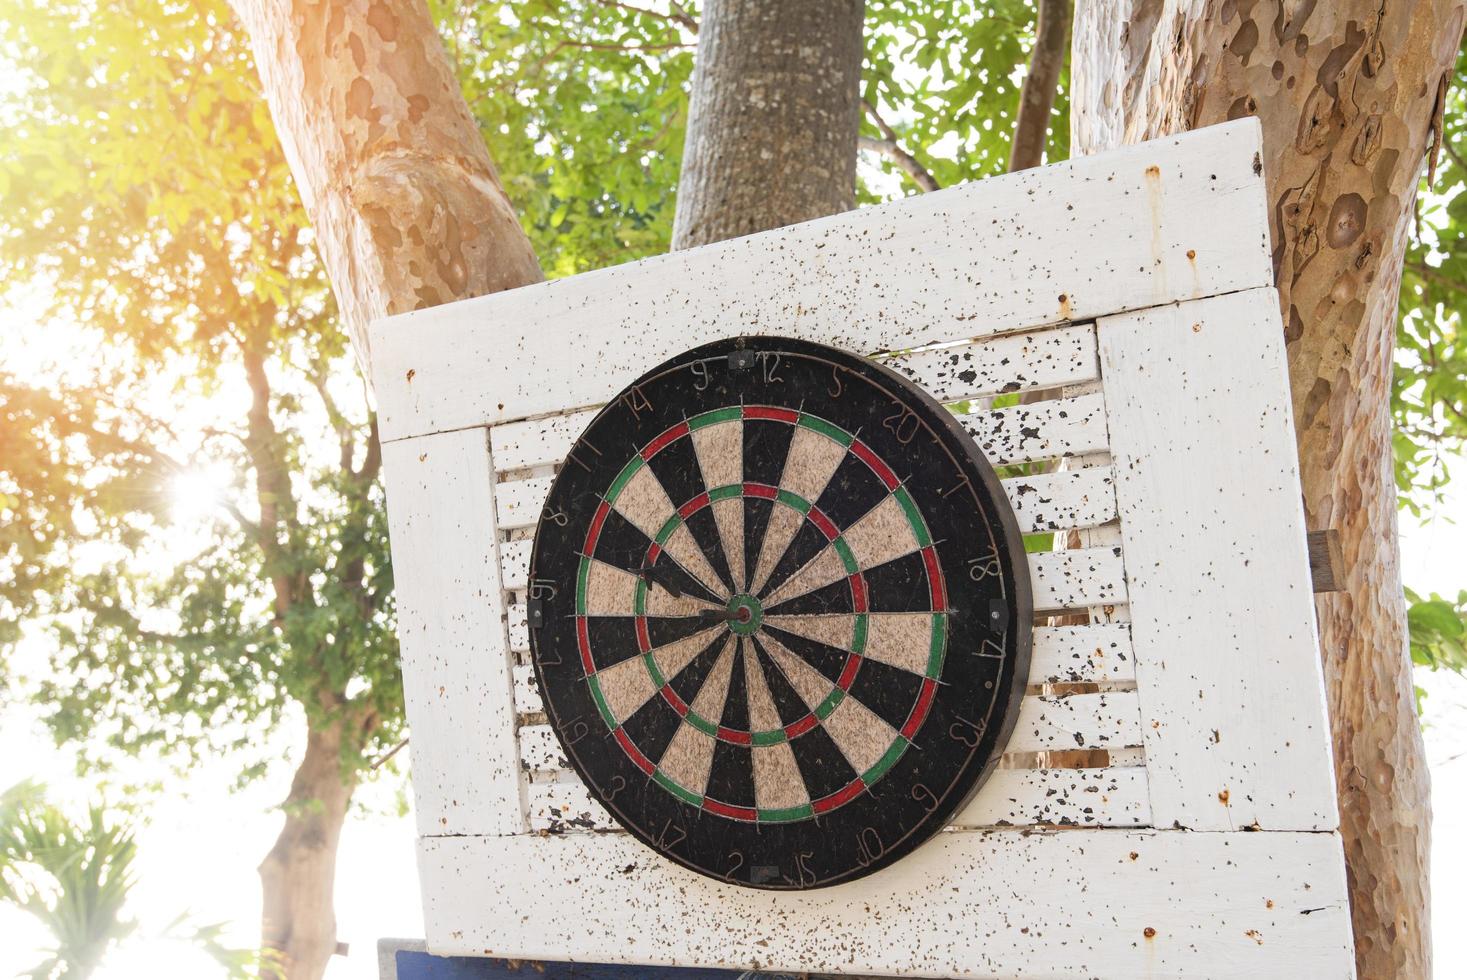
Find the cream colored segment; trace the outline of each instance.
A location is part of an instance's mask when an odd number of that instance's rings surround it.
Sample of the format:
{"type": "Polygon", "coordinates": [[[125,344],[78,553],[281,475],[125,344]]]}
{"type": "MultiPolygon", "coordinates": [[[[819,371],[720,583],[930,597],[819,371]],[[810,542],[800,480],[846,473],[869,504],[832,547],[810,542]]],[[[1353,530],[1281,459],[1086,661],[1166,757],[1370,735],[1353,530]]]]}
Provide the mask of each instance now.
{"type": "Polygon", "coordinates": [[[685,570],[713,594],[722,595],[726,590],[721,580],[710,565],[701,548],[685,524],[680,524],[663,546],[663,550],[685,570]]]}
{"type": "Polygon", "coordinates": [[[886,722],[848,694],[840,702],[822,724],[858,774],[863,774],[880,760],[898,735],[886,722]]]}
{"type": "Polygon", "coordinates": [[[830,681],[767,633],[761,638],[765,648],[789,682],[811,710],[821,703],[835,686],[830,681]]]}
{"type": "Polygon", "coordinates": [[[863,656],[870,659],[920,675],[925,674],[931,649],[932,635],[932,613],[874,613],[868,615],[866,644],[863,656]]]}
{"type": "Polygon", "coordinates": [[[586,615],[634,616],[635,594],[638,582],[637,576],[624,570],[596,560],[591,560],[586,589],[586,615]]]}
{"type": "Polygon", "coordinates": [[[791,491],[813,504],[822,493],[847,452],[847,447],[816,431],[802,426],[796,426],[780,481],[781,488],[791,491]]]}
{"type": "Polygon", "coordinates": [[[852,525],[842,535],[854,554],[859,568],[864,571],[907,554],[918,549],[918,543],[904,510],[894,494],[889,496],[852,525]]]}
{"type": "Polygon", "coordinates": [[[853,647],[856,615],[841,613],[837,614],[787,615],[767,615],[764,620],[766,624],[838,649],[849,650],[853,647]]]}
{"type": "Polygon", "coordinates": [[[674,506],[649,466],[644,463],[631,478],[618,495],[613,505],[618,512],[650,539],[655,539],[657,533],[668,518],[675,514],[674,506]]]}
{"type": "Polygon", "coordinates": [[[711,628],[651,650],[651,655],[664,679],[669,681],[676,677],[696,656],[712,644],[714,638],[711,628]]]}
{"type": "Polygon", "coordinates": [[[742,588],[745,581],[744,542],[744,502],[742,498],[731,498],[717,501],[711,505],[714,518],[736,588],[742,588]]]}
{"type": "Polygon", "coordinates": [[[663,753],[657,766],[661,771],[684,789],[701,796],[706,788],[716,743],[715,739],[684,721],[663,753]]]}
{"type": "Polygon", "coordinates": [[[721,720],[736,656],[734,637],[730,634],[712,669],[692,701],[691,709],[700,716],[716,724],[721,720]]]}
{"type": "Polygon", "coordinates": [[[787,741],[768,746],[756,746],[752,748],[752,763],[756,806],[761,809],[781,809],[805,805],[810,802],[803,776],[799,770],[791,747],[787,741]]]}
{"type": "Polygon", "coordinates": [[[694,617],[703,609],[714,608],[716,604],[687,593],[675,598],[659,584],[653,583],[647,587],[645,603],[646,614],[651,617],[694,617]]]}
{"type": "Polygon", "coordinates": [[[623,722],[649,699],[657,690],[641,656],[633,656],[607,669],[597,672],[596,676],[602,695],[618,724],[623,722]]]}
{"type": "Polygon", "coordinates": [[[792,575],[773,592],[762,601],[765,606],[772,608],[785,601],[805,594],[844,578],[848,574],[841,556],[832,545],[827,545],[817,556],[792,575]]]}
{"type": "Polygon", "coordinates": [[[751,591],[757,594],[763,587],[771,571],[782,555],[806,518],[798,511],[781,504],[775,504],[765,529],[755,570],[750,579],[751,591]]]}
{"type": "Polygon", "coordinates": [[[721,487],[743,483],[743,424],[740,419],[703,427],[692,431],[691,436],[706,490],[712,490],[721,487]]]}
{"type": "Polygon", "coordinates": [[[769,690],[762,666],[752,646],[741,642],[741,653],[744,666],[751,731],[757,732],[773,730],[784,727],[769,690]]]}

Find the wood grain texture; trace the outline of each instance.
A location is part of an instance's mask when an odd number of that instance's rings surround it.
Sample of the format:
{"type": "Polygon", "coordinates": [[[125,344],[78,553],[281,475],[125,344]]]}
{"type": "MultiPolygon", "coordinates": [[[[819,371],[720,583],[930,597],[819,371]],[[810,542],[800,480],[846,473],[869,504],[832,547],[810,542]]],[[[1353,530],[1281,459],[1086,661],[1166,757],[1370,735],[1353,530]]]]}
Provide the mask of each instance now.
{"type": "Polygon", "coordinates": [[[979,182],[769,232],[380,321],[373,326],[374,374],[384,440],[535,416],[603,403],[651,364],[698,344],[733,335],[763,333],[813,340],[869,354],[1016,331],[1271,283],[1256,155],[1257,125],[1244,121],[1169,140],[979,182]],[[1165,161],[1169,175],[1164,193],[1154,193],[1146,170],[1165,161]]]}
{"type": "Polygon", "coordinates": [[[1111,447],[1125,554],[1154,819],[1160,824],[1195,829],[1328,830],[1337,824],[1328,735],[1283,349],[1274,291],[1261,289],[1101,320],[1098,329],[1113,436],[1111,447]]]}
{"type": "Polygon", "coordinates": [[[505,637],[498,564],[497,532],[491,507],[462,507],[463,500],[490,500],[494,474],[483,430],[464,430],[384,446],[384,465],[396,586],[397,612],[407,717],[414,736],[410,742],[416,817],[420,835],[463,833],[471,826],[479,832],[514,833],[524,829],[512,689],[511,658],[505,637]]]}
{"type": "Polygon", "coordinates": [[[573,948],[585,960],[799,971],[839,968],[844,972],[903,976],[997,978],[1068,977],[1129,979],[1152,976],[1250,980],[1278,977],[1342,980],[1353,976],[1339,839],[1333,834],[1207,834],[1119,831],[941,833],[905,860],[857,883],[800,893],[756,891],[716,882],[673,865],[623,834],[429,838],[418,842],[429,946],[434,953],[553,959],[573,948]],[[543,888],[543,882],[573,882],[574,888],[543,888]]]}
{"type": "Polygon", "coordinates": [[[301,3],[296,0],[232,0],[231,5],[246,29],[274,124],[313,228],[315,245],[329,273],[333,294],[362,366],[371,368],[368,323],[377,318],[542,281],[543,277],[532,247],[504,191],[481,134],[463,98],[426,5],[408,2],[301,3]]]}

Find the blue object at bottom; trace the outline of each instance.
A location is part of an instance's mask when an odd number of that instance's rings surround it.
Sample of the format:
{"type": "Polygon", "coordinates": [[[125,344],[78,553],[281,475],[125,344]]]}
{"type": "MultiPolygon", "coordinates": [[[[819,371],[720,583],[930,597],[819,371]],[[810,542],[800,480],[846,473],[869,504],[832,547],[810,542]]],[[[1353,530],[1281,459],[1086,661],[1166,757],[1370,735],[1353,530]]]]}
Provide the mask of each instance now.
{"type": "Polygon", "coordinates": [[[500,959],[468,957],[442,957],[419,951],[398,950],[395,955],[398,980],[535,980],[691,980],[774,980],[785,975],[748,973],[718,969],[575,963],[511,961],[500,959]]]}

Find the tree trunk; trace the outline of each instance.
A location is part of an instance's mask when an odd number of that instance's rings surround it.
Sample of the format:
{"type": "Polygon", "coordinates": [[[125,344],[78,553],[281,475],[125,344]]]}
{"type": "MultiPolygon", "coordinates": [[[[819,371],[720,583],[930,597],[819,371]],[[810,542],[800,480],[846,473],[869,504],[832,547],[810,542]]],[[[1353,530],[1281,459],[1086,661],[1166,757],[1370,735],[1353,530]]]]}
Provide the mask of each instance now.
{"type": "MultiPolygon", "coordinates": [[[[506,196],[422,0],[230,0],[247,31],[277,131],[315,231],[316,246],[330,276],[337,303],[365,373],[371,378],[366,326],[375,318],[541,281],[543,277],[532,248],[506,196]]],[[[285,827],[260,869],[264,892],[262,942],[282,959],[268,976],[319,980],[336,946],[333,893],[336,850],[356,777],[343,769],[341,722],[310,728],[307,750],[287,800],[285,827]]]]}
{"type": "Polygon", "coordinates": [[[745,235],[854,208],[856,148],[860,116],[859,87],[863,53],[863,0],[709,0],[701,19],[672,247],[680,249],[745,235]]]}
{"type": "Polygon", "coordinates": [[[1036,39],[1021,92],[1008,170],[1014,172],[1039,166],[1043,163],[1049,127],[1060,76],[1064,63],[1072,13],[1071,0],[1040,0],[1037,14],[1036,39]]]}
{"type": "Polygon", "coordinates": [[[1415,710],[1399,566],[1389,404],[1399,278],[1419,178],[1464,24],[1460,0],[1298,2],[1081,0],[1075,26],[1072,77],[1072,141],[1076,152],[1091,152],[1253,114],[1261,118],[1276,276],[1285,327],[1308,527],[1340,529],[1345,551],[1345,591],[1320,597],[1317,603],[1359,972],[1362,978],[1427,978],[1431,971],[1428,908],[1429,783],[1415,710]]]}
{"type": "Polygon", "coordinates": [[[261,976],[266,980],[319,980],[337,947],[333,894],[336,852],[355,781],[342,767],[343,725],[337,722],[322,726],[310,725],[306,750],[284,805],[285,823],[272,849],[258,868],[263,888],[262,944],[267,960],[261,976]]]}
{"type": "Polygon", "coordinates": [[[543,277],[532,248],[504,192],[482,138],[468,110],[423,0],[230,0],[247,30],[273,119],[311,222],[342,316],[364,369],[369,365],[366,325],[376,318],[540,281],[543,277]]]}

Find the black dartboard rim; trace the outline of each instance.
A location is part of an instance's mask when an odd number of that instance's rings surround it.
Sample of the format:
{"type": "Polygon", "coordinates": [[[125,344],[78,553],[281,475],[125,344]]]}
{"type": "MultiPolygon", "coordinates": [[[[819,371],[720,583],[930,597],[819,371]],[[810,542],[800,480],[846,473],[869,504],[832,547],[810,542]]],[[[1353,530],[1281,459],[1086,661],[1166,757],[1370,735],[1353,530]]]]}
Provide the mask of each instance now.
{"type": "MultiPolygon", "coordinates": [[[[708,877],[750,887],[786,890],[825,887],[871,874],[909,854],[949,822],[988,779],[1013,729],[1028,678],[1033,601],[1021,532],[993,466],[952,415],[916,384],[882,365],[834,348],[786,338],[753,336],[715,342],[682,353],[645,373],[595,415],[554,479],[538,524],[529,569],[531,655],[546,714],[566,757],[590,792],[623,828],[670,860],[708,877]],[[685,600],[672,600],[659,572],[645,573],[635,588],[635,615],[600,615],[587,607],[589,569],[638,571],[636,559],[601,554],[615,533],[647,551],[644,568],[657,569],[664,537],[708,518],[725,487],[663,494],[676,511],[658,532],[636,531],[615,506],[638,471],[653,472],[658,483],[681,484],[675,458],[702,426],[724,421],[739,422],[741,522],[753,512],[751,498],[783,493],[777,504],[808,508],[799,532],[847,562],[848,579],[819,590],[849,604],[854,633],[841,672],[827,671],[832,696],[780,730],[701,719],[690,688],[679,695],[654,664],[662,650],[695,648],[697,632],[664,644],[651,628],[705,629],[684,616],[650,616],[648,602],[716,604],[752,585],[754,547],[700,567],[726,581],[697,595],[698,578],[683,579],[685,600]],[[673,781],[628,732],[642,715],[620,716],[610,703],[612,668],[636,657],[644,660],[655,694],[637,711],[673,711],[716,741],[712,753],[757,752],[783,741],[810,753],[844,698],[864,707],[856,683],[883,706],[896,737],[869,770],[855,769],[857,752],[833,741],[857,779],[821,796],[803,775],[804,806],[770,807],[722,802],[708,784],[722,770],[710,755],[702,794],[673,781]],[[744,440],[782,427],[813,429],[845,446],[878,480],[876,491],[897,500],[921,551],[865,568],[852,566],[851,521],[828,517],[818,504],[828,500],[837,511],[845,494],[808,501],[782,489],[782,476],[750,481],[744,440]],[[864,645],[879,616],[869,577],[883,574],[912,594],[924,574],[933,650],[921,677],[891,673],[864,645]],[[913,466],[931,467],[931,454],[908,447],[917,441],[921,450],[941,449],[950,480],[910,472],[913,466]],[[901,702],[881,679],[904,681],[915,694],[901,702]],[[616,664],[597,662],[603,650],[628,655],[616,664]]],[[[711,626],[708,647],[682,666],[730,663],[726,685],[773,683],[805,668],[788,658],[798,636],[783,631],[812,593],[769,604],[769,622],[711,626]],[[757,681],[745,658],[770,670],[757,681]]],[[[729,616],[745,601],[762,617],[761,598],[728,599],[729,616]]],[[[793,765],[801,775],[812,771],[803,755],[793,765]]],[[[778,588],[764,588],[762,599],[778,598],[778,588]]]]}

